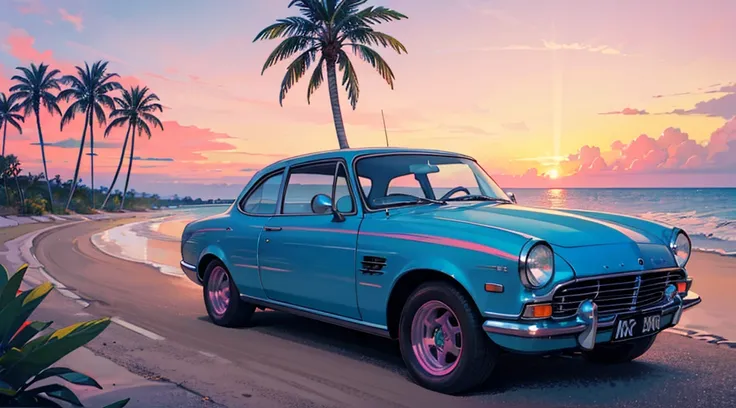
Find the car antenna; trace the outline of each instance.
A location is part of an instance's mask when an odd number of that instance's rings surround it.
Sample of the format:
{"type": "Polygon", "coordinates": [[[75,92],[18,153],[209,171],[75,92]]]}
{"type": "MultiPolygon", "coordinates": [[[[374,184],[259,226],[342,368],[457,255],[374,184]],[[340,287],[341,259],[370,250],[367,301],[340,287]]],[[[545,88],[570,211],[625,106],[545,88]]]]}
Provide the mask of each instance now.
{"type": "Polygon", "coordinates": [[[387,133],[385,118],[384,113],[382,108],[381,110],[382,118],[384,129],[385,136],[386,142],[386,147],[389,147],[389,141],[387,133]]]}

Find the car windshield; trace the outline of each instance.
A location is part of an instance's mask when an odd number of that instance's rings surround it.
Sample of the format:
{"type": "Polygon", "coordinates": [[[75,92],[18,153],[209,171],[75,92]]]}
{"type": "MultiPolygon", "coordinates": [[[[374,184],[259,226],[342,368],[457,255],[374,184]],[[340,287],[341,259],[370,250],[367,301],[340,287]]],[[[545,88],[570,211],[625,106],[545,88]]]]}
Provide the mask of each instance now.
{"type": "Polygon", "coordinates": [[[425,154],[389,154],[378,156],[373,156],[357,159],[356,170],[360,188],[368,208],[379,209],[400,206],[431,203],[442,204],[452,201],[479,201],[512,202],[509,198],[475,161],[462,157],[425,154]]]}

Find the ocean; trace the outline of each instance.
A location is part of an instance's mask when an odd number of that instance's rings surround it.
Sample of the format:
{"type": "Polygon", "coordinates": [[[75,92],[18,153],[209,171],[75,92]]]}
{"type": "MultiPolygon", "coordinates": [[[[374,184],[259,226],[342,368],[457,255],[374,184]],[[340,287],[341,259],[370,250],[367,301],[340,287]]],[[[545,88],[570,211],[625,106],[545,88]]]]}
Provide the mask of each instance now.
{"type": "MultiPolygon", "coordinates": [[[[736,188],[678,189],[650,189],[624,188],[620,189],[508,189],[514,192],[519,204],[532,207],[594,210],[635,216],[682,228],[689,233],[695,249],[727,256],[736,256],[736,188]]],[[[149,264],[170,275],[183,275],[178,268],[178,245],[158,245],[156,251],[165,251],[173,253],[152,253],[150,241],[174,243],[179,238],[159,233],[161,223],[178,222],[183,229],[183,223],[223,212],[227,209],[228,205],[212,205],[163,210],[161,218],[142,223],[137,223],[120,226],[94,236],[92,242],[109,254],[149,264]]],[[[298,195],[304,202],[308,202],[319,187],[306,185],[298,195]]],[[[401,188],[412,194],[411,188],[401,188]]]]}

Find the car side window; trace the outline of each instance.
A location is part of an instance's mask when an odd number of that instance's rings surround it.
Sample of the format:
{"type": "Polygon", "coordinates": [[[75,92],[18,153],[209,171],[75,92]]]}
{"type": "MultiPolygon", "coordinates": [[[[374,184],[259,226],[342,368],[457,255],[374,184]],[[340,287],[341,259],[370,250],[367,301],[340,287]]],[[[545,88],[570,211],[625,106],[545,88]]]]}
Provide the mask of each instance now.
{"type": "Polygon", "coordinates": [[[332,189],[336,174],[337,161],[328,161],[292,168],[289,172],[283,203],[282,213],[290,215],[314,215],[311,205],[312,199],[319,194],[323,194],[335,200],[338,211],[348,213],[353,212],[354,203],[348,187],[347,176],[344,166],[340,166],[338,172],[335,193],[335,197],[332,197],[332,189]]]}
{"type": "Polygon", "coordinates": [[[279,190],[283,177],[283,172],[266,177],[264,181],[259,184],[257,188],[250,193],[242,204],[243,211],[247,213],[261,215],[271,215],[276,213],[276,206],[279,190]]]}

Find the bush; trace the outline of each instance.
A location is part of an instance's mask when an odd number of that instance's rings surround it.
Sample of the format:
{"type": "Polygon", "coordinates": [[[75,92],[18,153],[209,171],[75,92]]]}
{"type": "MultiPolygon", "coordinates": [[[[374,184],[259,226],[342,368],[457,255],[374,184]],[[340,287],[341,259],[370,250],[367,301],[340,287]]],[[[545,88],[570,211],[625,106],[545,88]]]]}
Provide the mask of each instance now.
{"type": "MultiPolygon", "coordinates": [[[[39,386],[34,386],[36,382],[53,377],[57,377],[76,385],[102,388],[95,380],[84,374],[76,372],[68,368],[50,366],[69,353],[89,342],[102,332],[111,323],[108,317],[75,324],[46,334],[42,334],[53,322],[26,321],[54,287],[48,281],[32,289],[22,292],[19,289],[28,265],[23,265],[9,280],[6,268],[0,266],[0,406],[7,407],[32,406],[43,406],[62,407],[54,399],[64,401],[76,406],[82,406],[77,396],[68,388],[58,383],[39,386]]],[[[130,399],[125,399],[109,405],[105,408],[124,407],[130,399]]]]}
{"type": "Polygon", "coordinates": [[[29,198],[24,199],[24,213],[28,215],[42,215],[46,212],[47,206],[47,200],[37,196],[29,198]]]}

